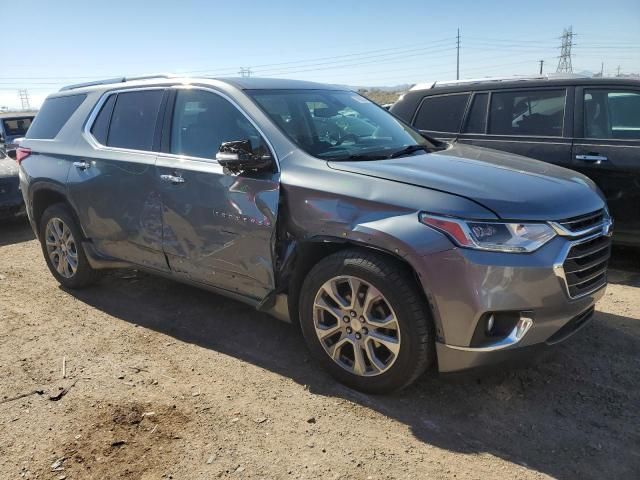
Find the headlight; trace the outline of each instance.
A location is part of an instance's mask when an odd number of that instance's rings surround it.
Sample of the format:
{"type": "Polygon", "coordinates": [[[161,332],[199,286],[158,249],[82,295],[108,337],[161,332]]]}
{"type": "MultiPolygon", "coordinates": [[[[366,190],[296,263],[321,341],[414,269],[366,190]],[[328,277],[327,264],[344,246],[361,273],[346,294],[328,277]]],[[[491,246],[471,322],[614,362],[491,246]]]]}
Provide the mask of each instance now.
{"type": "Polygon", "coordinates": [[[421,222],[444,233],[460,247],[494,251],[520,253],[535,251],[556,236],[553,229],[546,223],[510,223],[467,220],[437,216],[423,213],[419,215],[421,222]]]}

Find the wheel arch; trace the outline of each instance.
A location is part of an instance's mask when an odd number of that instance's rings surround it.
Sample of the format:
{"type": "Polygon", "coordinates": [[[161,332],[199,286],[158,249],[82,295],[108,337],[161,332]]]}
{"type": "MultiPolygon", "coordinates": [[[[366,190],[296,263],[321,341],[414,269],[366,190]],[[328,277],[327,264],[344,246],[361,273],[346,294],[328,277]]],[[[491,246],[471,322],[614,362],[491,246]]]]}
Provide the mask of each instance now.
{"type": "Polygon", "coordinates": [[[81,230],[84,236],[84,232],[78,216],[67,196],[65,187],[56,183],[44,182],[38,182],[32,186],[29,197],[30,197],[32,221],[35,229],[38,236],[40,236],[40,221],[45,210],[52,205],[59,203],[66,204],[81,230]]]}
{"type": "Polygon", "coordinates": [[[416,283],[419,293],[430,310],[435,321],[437,316],[433,314],[432,302],[428,298],[428,294],[425,290],[417,270],[408,258],[402,256],[395,252],[376,245],[352,239],[328,236],[316,236],[292,243],[287,250],[287,255],[278,274],[279,291],[286,293],[288,298],[289,319],[296,325],[299,321],[299,302],[304,280],[311,269],[324,258],[340,251],[351,249],[377,254],[383,256],[409,273],[416,283]]]}

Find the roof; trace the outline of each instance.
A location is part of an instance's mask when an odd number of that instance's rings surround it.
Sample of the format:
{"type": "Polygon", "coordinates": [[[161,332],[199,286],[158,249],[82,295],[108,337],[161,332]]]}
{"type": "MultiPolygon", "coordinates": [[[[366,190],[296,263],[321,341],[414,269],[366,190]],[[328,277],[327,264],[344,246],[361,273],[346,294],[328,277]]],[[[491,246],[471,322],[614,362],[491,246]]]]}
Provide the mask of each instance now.
{"type": "Polygon", "coordinates": [[[536,86],[547,85],[551,86],[594,85],[600,85],[604,84],[609,85],[640,85],[640,79],[615,77],[610,78],[592,77],[568,74],[562,75],[551,74],[549,75],[526,77],[516,77],[484,78],[464,80],[438,81],[416,84],[409,92],[432,90],[440,92],[445,90],[450,91],[461,91],[504,88],[517,88],[525,86],[536,86]]]}
{"type": "Polygon", "coordinates": [[[134,77],[117,77],[77,84],[68,85],[60,89],[61,92],[66,92],[93,87],[112,86],[118,84],[125,84],[127,86],[147,85],[151,83],[155,85],[160,84],[190,83],[194,84],[201,83],[207,83],[215,81],[224,82],[242,90],[258,89],[322,89],[345,90],[345,87],[305,81],[271,78],[244,77],[234,78],[230,77],[226,78],[200,77],[183,77],[178,75],[164,74],[152,75],[134,77]]]}
{"type": "Polygon", "coordinates": [[[225,82],[244,90],[259,89],[319,89],[344,90],[347,88],[340,86],[307,81],[271,78],[243,77],[239,78],[217,78],[216,80],[225,82]]]}

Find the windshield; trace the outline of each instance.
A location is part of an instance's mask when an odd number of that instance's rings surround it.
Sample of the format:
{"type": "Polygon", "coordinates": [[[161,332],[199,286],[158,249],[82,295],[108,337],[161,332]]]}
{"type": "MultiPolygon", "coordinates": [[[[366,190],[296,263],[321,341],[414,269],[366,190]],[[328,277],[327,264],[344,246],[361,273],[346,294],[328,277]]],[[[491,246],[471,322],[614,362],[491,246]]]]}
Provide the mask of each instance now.
{"type": "Polygon", "coordinates": [[[354,92],[326,90],[256,90],[247,92],[288,137],[302,149],[313,156],[328,160],[345,160],[349,159],[372,160],[433,149],[435,145],[401,122],[379,106],[354,92]]]}
{"type": "Polygon", "coordinates": [[[13,136],[20,137],[25,136],[27,131],[31,124],[32,117],[23,117],[21,118],[12,118],[3,120],[4,130],[7,136],[13,136]]]}

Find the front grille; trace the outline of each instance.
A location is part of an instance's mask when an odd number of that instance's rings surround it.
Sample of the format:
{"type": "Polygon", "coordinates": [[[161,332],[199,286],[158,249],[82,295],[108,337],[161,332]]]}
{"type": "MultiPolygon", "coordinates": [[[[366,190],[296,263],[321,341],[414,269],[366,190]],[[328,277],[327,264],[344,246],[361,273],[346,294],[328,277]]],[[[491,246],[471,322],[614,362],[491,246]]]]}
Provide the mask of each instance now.
{"type": "Polygon", "coordinates": [[[611,242],[610,237],[604,235],[575,244],[571,247],[563,264],[564,275],[568,291],[570,297],[575,298],[594,291],[604,286],[607,282],[606,273],[608,262],[610,255],[611,242]]]}
{"type": "Polygon", "coordinates": [[[596,226],[602,224],[605,217],[605,213],[604,210],[599,210],[588,214],[575,217],[564,220],[557,223],[570,232],[579,232],[596,226]]]}

